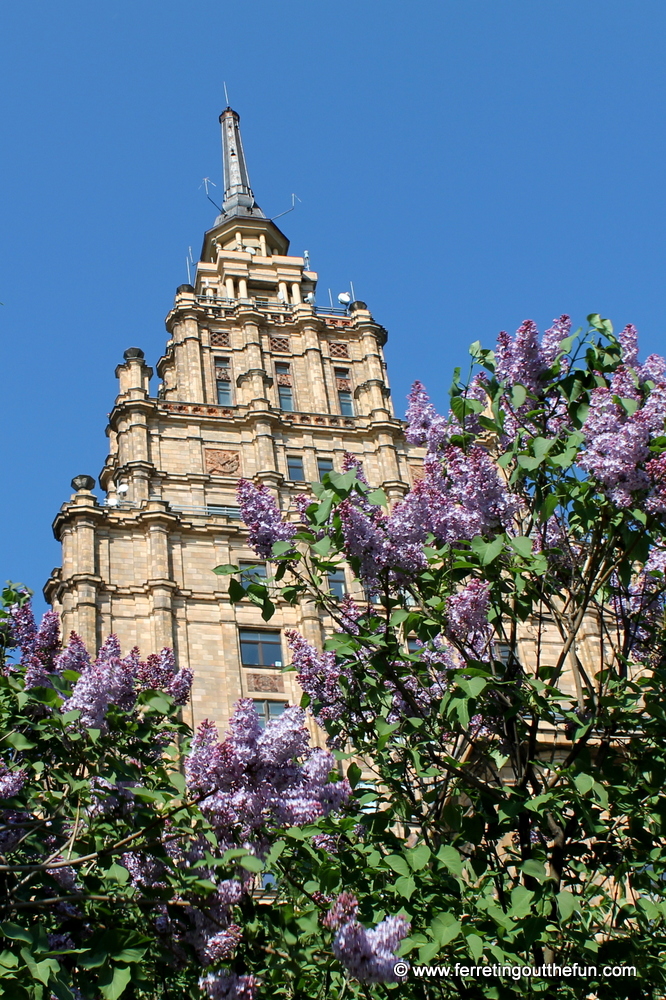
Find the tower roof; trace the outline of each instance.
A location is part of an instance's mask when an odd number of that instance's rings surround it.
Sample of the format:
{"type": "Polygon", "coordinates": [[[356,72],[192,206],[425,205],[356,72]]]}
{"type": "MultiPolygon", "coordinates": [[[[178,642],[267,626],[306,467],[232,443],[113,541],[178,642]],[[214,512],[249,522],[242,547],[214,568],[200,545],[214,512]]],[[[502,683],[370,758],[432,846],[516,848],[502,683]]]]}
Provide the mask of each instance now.
{"type": "Polygon", "coordinates": [[[219,119],[221,126],[223,159],[224,185],[223,213],[217,224],[233,217],[247,217],[263,219],[266,217],[256,202],[250,184],[240,130],[240,116],[228,106],[221,114],[219,119]]]}

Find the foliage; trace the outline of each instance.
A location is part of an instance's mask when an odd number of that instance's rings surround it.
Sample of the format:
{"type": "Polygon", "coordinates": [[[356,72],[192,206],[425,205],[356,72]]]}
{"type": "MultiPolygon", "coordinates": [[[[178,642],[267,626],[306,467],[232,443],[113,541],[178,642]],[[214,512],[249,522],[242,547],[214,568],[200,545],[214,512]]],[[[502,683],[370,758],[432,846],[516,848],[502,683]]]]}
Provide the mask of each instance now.
{"type": "MultiPolygon", "coordinates": [[[[615,336],[610,322],[593,315],[588,330],[572,335],[564,316],[539,340],[533,323],[524,323],[513,339],[501,333],[495,352],[473,345],[471,378],[453,380],[450,415],[439,416],[418,383],[410,399],[408,441],[425,448],[424,476],[391,511],[350,456],[342,473],[329,473],[300,506],[300,525],[282,523],[265,490],[241,484],[243,515],[262,556],[270,550],[285,601],[315,600],[329,616],[330,634],[322,654],[294,633],[289,636],[305,708],[319,721],[354,790],[351,807],[285,833],[273,846],[268,864],[276,879],[274,903],[247,932],[271,947],[256,950],[250,964],[267,997],[385,996],[418,997],[553,995],[553,979],[499,977],[398,978],[391,969],[396,951],[412,964],[531,966],[574,964],[598,969],[586,979],[557,979],[557,996],[662,997],[666,986],[666,757],[664,588],[666,488],[666,362],[655,355],[640,366],[634,328],[615,336]],[[352,567],[370,602],[338,601],[327,592],[327,574],[344,563],[352,567]],[[637,978],[603,978],[601,969],[623,963],[637,967],[637,978]]],[[[232,580],[231,600],[251,599],[271,618],[276,589],[232,580]]]]}
{"type": "Polygon", "coordinates": [[[176,670],[169,649],[141,661],[136,649],[123,658],[115,635],[108,638],[93,663],[76,633],[61,651],[56,613],[48,611],[37,629],[25,590],[8,586],[1,597],[0,632],[3,653],[14,651],[21,659],[3,657],[0,689],[0,994],[16,1000],[114,1000],[118,998],[253,997],[256,980],[244,973],[243,952],[246,945],[237,918],[251,929],[263,893],[260,874],[277,825],[305,822],[343,804],[349,790],[345,782],[328,780],[333,761],[327,752],[309,750],[301,710],[296,708],[262,730],[251,702],[240,702],[227,739],[220,744],[214,725],[205,725],[190,746],[191,732],[180,718],[180,706],[189,698],[190,672],[176,670]]]}

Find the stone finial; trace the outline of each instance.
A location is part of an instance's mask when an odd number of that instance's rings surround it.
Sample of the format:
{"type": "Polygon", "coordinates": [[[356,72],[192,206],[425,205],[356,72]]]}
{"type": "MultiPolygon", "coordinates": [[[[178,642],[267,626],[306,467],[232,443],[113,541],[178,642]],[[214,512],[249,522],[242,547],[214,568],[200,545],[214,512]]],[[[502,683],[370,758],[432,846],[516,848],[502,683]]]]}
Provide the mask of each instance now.
{"type": "Polygon", "coordinates": [[[77,492],[84,490],[90,491],[95,487],[96,481],[92,476],[82,474],[74,477],[71,481],[71,487],[77,492]]]}
{"type": "Polygon", "coordinates": [[[124,351],[123,357],[127,361],[134,359],[144,359],[145,355],[143,351],[139,348],[135,347],[131,347],[124,351]]]}

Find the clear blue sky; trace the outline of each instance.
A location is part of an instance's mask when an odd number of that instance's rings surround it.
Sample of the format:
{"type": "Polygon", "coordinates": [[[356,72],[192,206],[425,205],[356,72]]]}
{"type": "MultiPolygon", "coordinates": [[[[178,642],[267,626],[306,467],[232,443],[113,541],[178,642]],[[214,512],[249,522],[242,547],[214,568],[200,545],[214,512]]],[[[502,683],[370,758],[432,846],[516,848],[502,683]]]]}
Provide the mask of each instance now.
{"type": "Polygon", "coordinates": [[[465,363],[467,344],[532,318],[542,327],[564,310],[580,323],[592,311],[638,325],[645,353],[665,350],[663,307],[666,260],[665,138],[666,4],[659,2],[492,0],[365,0],[288,4],[265,0],[203,4],[165,0],[114,0],[110,3],[38,2],[4,5],[0,20],[3,126],[0,315],[3,427],[1,438],[0,577],[22,580],[38,591],[61,555],[49,527],[76,473],[98,474],[106,454],[105,422],[116,392],[114,369],[127,346],[140,346],[154,365],[165,342],[163,322],[184,272],[188,245],[197,250],[216,213],[198,186],[205,175],[221,181],[218,118],[226,79],[232,104],[240,113],[253,190],[270,216],[287,208],[293,191],[302,201],[281,223],[297,254],[307,247],[320,277],[320,297],[353,286],[390,333],[387,351],[397,412],[413,379],[422,377],[442,407],[454,364],[465,363]]]}

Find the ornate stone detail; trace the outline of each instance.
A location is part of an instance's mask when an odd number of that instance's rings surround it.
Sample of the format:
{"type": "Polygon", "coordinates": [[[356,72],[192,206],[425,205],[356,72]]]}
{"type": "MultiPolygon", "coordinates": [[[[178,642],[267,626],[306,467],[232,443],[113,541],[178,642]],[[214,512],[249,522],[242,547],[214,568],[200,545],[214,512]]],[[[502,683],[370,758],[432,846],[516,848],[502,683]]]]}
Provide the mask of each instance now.
{"type": "Polygon", "coordinates": [[[349,358],[348,345],[343,342],[331,342],[330,347],[330,354],[332,358],[342,358],[347,359],[349,358]]]}
{"type": "Polygon", "coordinates": [[[230,348],[230,336],[229,332],[219,331],[212,331],[210,335],[210,342],[211,346],[216,347],[230,348]]]}
{"type": "Polygon", "coordinates": [[[289,339],[286,337],[269,337],[269,344],[271,352],[285,353],[289,353],[290,349],[289,339]]]}
{"type": "Polygon", "coordinates": [[[336,386],[339,391],[351,391],[351,380],[348,378],[336,378],[336,386]]]}
{"type": "Polygon", "coordinates": [[[247,684],[249,690],[260,692],[279,693],[284,692],[284,678],[280,675],[261,673],[247,673],[247,684]]]}
{"type": "Polygon", "coordinates": [[[231,374],[228,368],[222,367],[215,367],[215,376],[216,380],[221,381],[231,381],[231,374]]]}
{"type": "Polygon", "coordinates": [[[240,472],[240,453],[236,451],[214,449],[204,448],[206,473],[213,475],[231,476],[236,475],[240,472]]]}
{"type": "Polygon", "coordinates": [[[423,480],[425,475],[425,469],[423,465],[418,466],[409,464],[409,468],[411,477],[413,483],[423,480]]]}
{"type": "Polygon", "coordinates": [[[286,373],[277,373],[277,384],[280,386],[292,386],[292,379],[290,374],[286,373]]]}
{"type": "Polygon", "coordinates": [[[209,405],[203,406],[196,404],[190,404],[167,402],[160,402],[161,407],[166,410],[175,413],[189,414],[189,413],[220,417],[232,417],[234,413],[233,409],[209,405]]]}
{"type": "Polygon", "coordinates": [[[329,317],[324,317],[324,322],[327,327],[338,328],[342,328],[347,327],[351,325],[352,320],[347,318],[329,317]]]}

